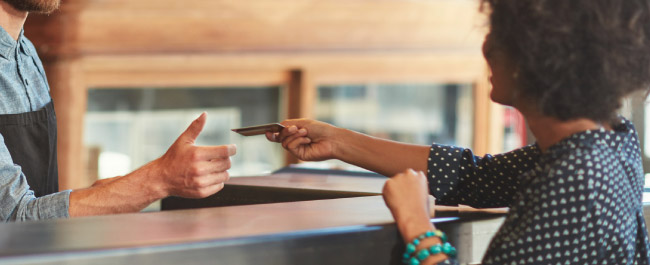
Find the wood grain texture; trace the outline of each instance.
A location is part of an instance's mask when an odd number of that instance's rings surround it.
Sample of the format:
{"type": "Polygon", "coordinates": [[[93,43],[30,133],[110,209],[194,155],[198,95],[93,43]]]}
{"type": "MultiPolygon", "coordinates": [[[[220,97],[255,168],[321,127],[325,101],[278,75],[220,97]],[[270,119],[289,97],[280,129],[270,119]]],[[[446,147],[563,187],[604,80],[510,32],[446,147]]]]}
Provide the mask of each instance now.
{"type": "Polygon", "coordinates": [[[87,95],[83,80],[83,73],[81,70],[79,58],[68,58],[45,63],[45,65],[50,85],[53,89],[51,91],[52,97],[55,103],[55,110],[57,114],[58,136],[58,140],[59,186],[61,190],[75,188],[86,187],[92,184],[93,180],[88,178],[86,171],[86,152],[83,142],[83,122],[87,100],[87,95]]]}
{"type": "Polygon", "coordinates": [[[198,52],[203,53],[252,51],[261,52],[278,51],[297,52],[330,50],[343,51],[456,49],[475,48],[481,42],[484,28],[477,2],[464,0],[406,1],[399,0],[361,1],[340,0],[326,1],[304,0],[211,1],[199,0],[173,1],[169,0],[153,1],[106,0],[102,1],[88,1],[79,15],[78,34],[78,47],[80,53],[121,53],[198,52]]]}
{"type": "MultiPolygon", "coordinates": [[[[326,84],[361,83],[473,83],[486,78],[485,64],[480,53],[480,48],[486,28],[476,0],[334,0],[326,1],[304,0],[181,0],[64,0],[60,10],[48,16],[31,14],[25,27],[25,33],[35,44],[46,66],[59,117],[59,149],[61,189],[80,188],[89,182],[85,178],[83,135],[83,117],[86,110],[86,90],[113,87],[200,87],[274,85],[286,86],[290,83],[289,71],[296,69],[304,74],[298,102],[287,102],[301,106],[300,117],[313,117],[316,86],[326,84]]],[[[490,104],[478,103],[476,119],[484,119],[490,104]]],[[[489,123],[477,121],[475,131],[479,133],[489,131],[489,123]]],[[[477,135],[475,141],[486,151],[488,136],[477,135]]]]}
{"type": "Polygon", "coordinates": [[[153,84],[157,86],[177,86],[184,84],[199,86],[211,86],[236,83],[253,84],[288,84],[287,72],[292,69],[303,69],[307,75],[306,81],[321,84],[384,82],[391,83],[408,81],[414,83],[438,82],[445,83],[474,83],[479,77],[485,79],[485,64],[479,51],[469,52],[446,52],[442,50],[437,52],[390,52],[344,53],[319,53],[297,54],[285,53],[189,55],[175,54],[149,55],[84,56],[83,65],[87,83],[94,88],[153,84]]]}

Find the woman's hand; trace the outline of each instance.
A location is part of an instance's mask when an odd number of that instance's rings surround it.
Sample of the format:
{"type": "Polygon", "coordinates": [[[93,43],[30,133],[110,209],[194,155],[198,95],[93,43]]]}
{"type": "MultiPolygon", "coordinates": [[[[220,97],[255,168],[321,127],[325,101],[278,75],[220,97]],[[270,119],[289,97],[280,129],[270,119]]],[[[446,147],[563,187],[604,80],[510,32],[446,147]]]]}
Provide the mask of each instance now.
{"type": "Polygon", "coordinates": [[[269,141],[281,143],[284,148],[301,160],[306,161],[319,161],[336,158],[335,155],[337,147],[337,142],[341,138],[334,135],[338,133],[338,128],[332,125],[314,120],[301,119],[295,120],[288,120],[281,122],[286,127],[281,132],[277,133],[266,132],[266,136],[269,141]]]}
{"type": "Polygon", "coordinates": [[[433,229],[430,219],[428,199],[428,190],[426,176],[421,172],[417,172],[411,169],[409,169],[404,172],[396,175],[389,179],[385,184],[383,190],[383,197],[394,218],[403,237],[406,243],[426,231],[433,229]]]}
{"type": "Polygon", "coordinates": [[[427,160],[430,150],[430,146],[406,144],[370,136],[317,121],[304,119],[288,120],[282,122],[285,127],[280,133],[265,133],[269,141],[281,143],[285,149],[301,160],[306,161],[318,161],[330,159],[338,159],[344,162],[367,169],[385,176],[392,176],[405,170],[411,168],[422,171],[427,169],[427,160]]]}

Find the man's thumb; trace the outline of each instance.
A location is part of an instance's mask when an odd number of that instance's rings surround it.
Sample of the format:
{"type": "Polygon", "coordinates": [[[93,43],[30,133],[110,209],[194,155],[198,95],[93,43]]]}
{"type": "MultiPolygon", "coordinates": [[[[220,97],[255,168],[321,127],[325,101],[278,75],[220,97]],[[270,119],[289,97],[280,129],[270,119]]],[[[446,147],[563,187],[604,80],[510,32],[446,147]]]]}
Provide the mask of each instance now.
{"type": "Polygon", "coordinates": [[[193,143],[199,135],[203,129],[206,122],[207,117],[207,113],[203,112],[197,119],[193,121],[181,136],[181,137],[186,138],[184,139],[190,141],[193,143]]]}

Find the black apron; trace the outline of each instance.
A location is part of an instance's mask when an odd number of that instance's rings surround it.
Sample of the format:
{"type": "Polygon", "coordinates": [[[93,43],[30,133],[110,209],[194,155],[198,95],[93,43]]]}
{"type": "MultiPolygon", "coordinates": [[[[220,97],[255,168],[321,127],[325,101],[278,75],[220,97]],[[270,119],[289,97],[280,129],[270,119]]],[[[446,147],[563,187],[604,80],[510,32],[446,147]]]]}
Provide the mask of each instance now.
{"type": "Polygon", "coordinates": [[[0,132],[12,158],[14,164],[21,166],[23,172],[31,189],[35,192],[35,196],[39,197],[59,191],[58,190],[57,142],[57,133],[56,118],[52,101],[45,106],[41,110],[19,114],[12,114],[0,115],[0,132]]]}

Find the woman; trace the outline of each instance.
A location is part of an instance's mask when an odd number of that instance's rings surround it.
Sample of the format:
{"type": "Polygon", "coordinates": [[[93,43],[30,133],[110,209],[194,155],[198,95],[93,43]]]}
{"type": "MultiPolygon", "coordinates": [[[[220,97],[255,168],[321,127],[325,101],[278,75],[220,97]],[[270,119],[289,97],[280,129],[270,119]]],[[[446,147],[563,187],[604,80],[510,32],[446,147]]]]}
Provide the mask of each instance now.
{"type": "Polygon", "coordinates": [[[279,142],[288,150],[302,160],[339,159],[388,176],[394,176],[384,186],[384,196],[405,241],[410,243],[405,255],[408,264],[454,264],[454,259],[448,259],[452,251],[430,251],[445,240],[437,233],[427,233],[434,227],[429,223],[426,203],[427,191],[437,198],[437,203],[446,205],[465,204],[476,207],[511,207],[506,220],[492,241],[484,257],[483,264],[650,264],[650,246],[642,210],[643,171],[637,135],[631,123],[616,114],[623,97],[635,91],[646,90],[650,84],[650,0],[482,0],[489,16],[490,30],[483,47],[483,53],[491,69],[492,101],[517,108],[524,116],[538,143],[510,152],[493,156],[477,157],[468,149],[443,145],[417,146],[378,139],[312,120],[289,120],[282,123],[288,127],[278,134],[266,134],[269,140],[279,142]],[[420,254],[421,249],[427,249],[428,253],[420,254]]]}

